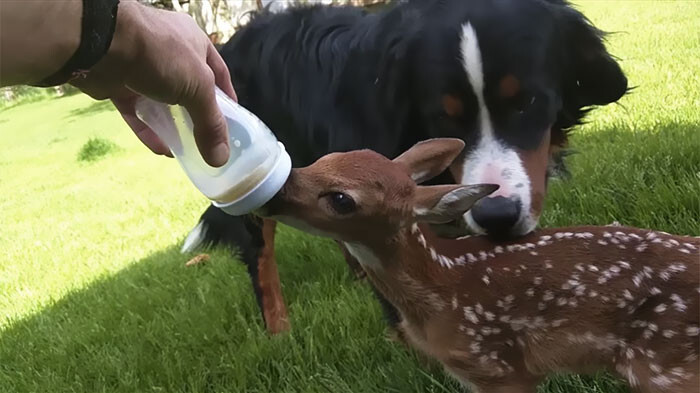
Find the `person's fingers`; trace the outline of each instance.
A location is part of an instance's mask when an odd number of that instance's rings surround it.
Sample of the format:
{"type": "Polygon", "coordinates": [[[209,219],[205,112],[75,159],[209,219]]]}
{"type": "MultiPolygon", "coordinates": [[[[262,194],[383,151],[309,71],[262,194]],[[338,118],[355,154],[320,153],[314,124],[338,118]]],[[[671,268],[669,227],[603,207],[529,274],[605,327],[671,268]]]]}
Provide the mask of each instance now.
{"type": "Polygon", "coordinates": [[[194,135],[197,146],[204,160],[210,165],[217,167],[224,165],[229,159],[229,151],[227,127],[225,120],[216,102],[214,84],[215,78],[211,69],[205,68],[205,71],[201,72],[202,79],[200,79],[199,84],[192,89],[194,95],[190,97],[183,97],[182,104],[190,114],[194,127],[194,135]]]}
{"type": "Polygon", "coordinates": [[[209,44],[207,52],[207,63],[212,70],[214,74],[216,85],[230,97],[235,101],[237,101],[237,97],[233,86],[228,68],[224,61],[216,50],[213,44],[209,44]]]}
{"type": "Polygon", "coordinates": [[[115,98],[111,100],[125,121],[133,131],[141,142],[145,145],[154,153],[170,157],[174,157],[167,146],[151,129],[136,116],[135,109],[135,103],[138,96],[135,94],[130,96],[115,98]]]}

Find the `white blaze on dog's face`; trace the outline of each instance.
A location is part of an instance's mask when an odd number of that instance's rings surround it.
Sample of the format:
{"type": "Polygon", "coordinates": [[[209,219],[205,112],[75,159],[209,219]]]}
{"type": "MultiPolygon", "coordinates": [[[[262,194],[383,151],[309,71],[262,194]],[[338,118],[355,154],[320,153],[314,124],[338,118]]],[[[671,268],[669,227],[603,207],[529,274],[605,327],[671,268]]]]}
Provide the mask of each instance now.
{"type": "MultiPolygon", "coordinates": [[[[533,230],[537,223],[541,208],[541,202],[544,195],[544,179],[549,152],[549,129],[545,130],[541,146],[535,149],[535,154],[528,154],[503,142],[497,138],[484,94],[485,82],[482,58],[477,35],[472,25],[468,23],[462,26],[460,48],[464,70],[477,100],[478,108],[478,142],[475,147],[465,153],[461,168],[456,168],[453,172],[458,175],[458,183],[465,184],[488,183],[497,184],[501,187],[493,194],[476,204],[472,210],[465,215],[465,220],[469,228],[475,233],[496,232],[509,232],[508,235],[523,235],[533,230]],[[528,167],[539,170],[531,174],[528,167]],[[529,158],[533,163],[525,162],[529,158]]],[[[512,84],[516,84],[517,80],[513,79],[512,84]]]]}

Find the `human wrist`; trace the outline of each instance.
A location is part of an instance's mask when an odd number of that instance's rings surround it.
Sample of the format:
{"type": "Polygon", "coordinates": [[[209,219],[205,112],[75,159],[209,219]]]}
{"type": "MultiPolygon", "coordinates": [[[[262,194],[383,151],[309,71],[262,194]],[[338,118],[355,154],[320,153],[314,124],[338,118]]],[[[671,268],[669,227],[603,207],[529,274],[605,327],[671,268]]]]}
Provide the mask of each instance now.
{"type": "Polygon", "coordinates": [[[116,25],[116,19],[120,0],[82,0],[82,4],[80,42],[73,54],[63,65],[59,70],[40,81],[35,85],[45,87],[59,85],[81,77],[83,78],[106,54],[111,45],[116,25]]]}
{"type": "Polygon", "coordinates": [[[143,25],[145,20],[144,13],[145,6],[141,5],[135,0],[121,0],[117,16],[117,21],[111,46],[102,61],[115,64],[113,68],[118,68],[123,70],[130,67],[141,51],[143,45],[142,34],[140,34],[141,25],[143,25]]]}
{"type": "Polygon", "coordinates": [[[2,1],[2,12],[0,12],[0,72],[1,76],[0,87],[19,84],[31,84],[59,70],[72,55],[80,43],[82,0],[68,0],[64,1],[20,1],[14,2],[2,1]],[[47,15],[53,15],[50,20],[45,19],[47,15]]]}

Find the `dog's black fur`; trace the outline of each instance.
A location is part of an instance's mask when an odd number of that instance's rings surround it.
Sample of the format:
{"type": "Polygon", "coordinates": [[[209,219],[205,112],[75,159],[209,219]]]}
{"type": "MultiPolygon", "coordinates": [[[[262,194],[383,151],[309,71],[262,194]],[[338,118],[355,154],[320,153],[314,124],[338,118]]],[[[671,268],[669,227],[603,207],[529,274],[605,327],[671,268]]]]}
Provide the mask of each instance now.
{"type": "MultiPolygon", "coordinates": [[[[545,129],[550,125],[552,146],[565,146],[567,130],[579,123],[589,108],[614,102],[626,92],[627,82],[617,63],[605,50],[601,32],[562,0],[417,0],[399,5],[373,15],[357,8],[316,6],[297,8],[278,14],[259,13],[220,50],[228,66],[241,104],[261,118],[288,150],[295,167],[308,165],[329,152],[368,148],[392,158],[419,141],[434,137],[458,137],[466,141],[468,152],[478,140],[476,99],[460,60],[460,28],[470,22],[478,36],[483,59],[486,100],[499,140],[523,151],[539,146],[545,129]],[[487,92],[506,72],[516,74],[538,103],[528,108],[529,95],[502,99],[487,92]],[[464,110],[457,116],[446,115],[440,99],[445,93],[459,98],[464,110]]],[[[226,244],[241,248],[243,258],[254,278],[261,235],[251,218],[229,216],[212,206],[201,217],[201,232],[195,244],[226,244]]],[[[446,183],[454,180],[446,174],[433,182],[446,183]]],[[[561,165],[553,151],[554,164],[561,165]]]]}

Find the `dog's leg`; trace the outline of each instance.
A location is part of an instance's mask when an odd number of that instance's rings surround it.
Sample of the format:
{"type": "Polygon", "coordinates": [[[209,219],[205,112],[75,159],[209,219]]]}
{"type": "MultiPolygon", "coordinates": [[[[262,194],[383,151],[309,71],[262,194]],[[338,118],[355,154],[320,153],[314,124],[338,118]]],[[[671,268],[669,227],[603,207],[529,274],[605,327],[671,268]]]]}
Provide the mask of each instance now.
{"type": "Polygon", "coordinates": [[[267,330],[272,334],[281,333],[290,329],[290,325],[287,311],[282,293],[276,261],[274,253],[274,246],[276,223],[274,220],[262,219],[262,238],[263,244],[258,255],[257,262],[257,283],[260,289],[260,303],[267,330]]]}
{"type": "Polygon", "coordinates": [[[366,273],[360,264],[354,256],[350,254],[342,242],[336,241],[339,246],[340,247],[347,265],[358,281],[366,277],[366,273]]]}

